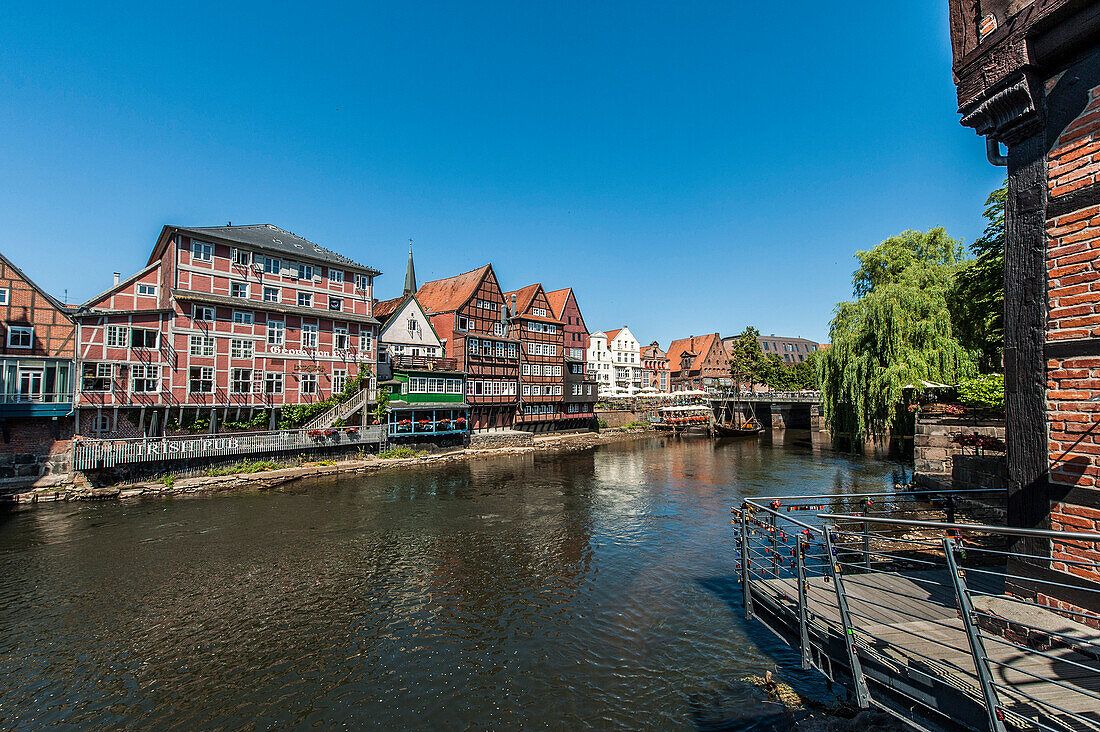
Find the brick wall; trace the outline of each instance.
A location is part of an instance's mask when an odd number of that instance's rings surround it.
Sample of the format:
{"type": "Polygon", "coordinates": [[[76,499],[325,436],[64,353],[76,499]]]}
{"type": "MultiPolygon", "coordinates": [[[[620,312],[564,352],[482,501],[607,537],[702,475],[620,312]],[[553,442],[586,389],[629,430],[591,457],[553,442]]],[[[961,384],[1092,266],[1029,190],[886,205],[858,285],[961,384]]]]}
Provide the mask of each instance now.
{"type": "Polygon", "coordinates": [[[70,449],[73,430],[73,418],[58,418],[56,426],[60,439],[55,439],[55,425],[53,420],[41,418],[13,418],[7,420],[8,443],[0,443],[0,488],[19,487],[31,485],[41,485],[68,480],[71,469],[70,449]]]}

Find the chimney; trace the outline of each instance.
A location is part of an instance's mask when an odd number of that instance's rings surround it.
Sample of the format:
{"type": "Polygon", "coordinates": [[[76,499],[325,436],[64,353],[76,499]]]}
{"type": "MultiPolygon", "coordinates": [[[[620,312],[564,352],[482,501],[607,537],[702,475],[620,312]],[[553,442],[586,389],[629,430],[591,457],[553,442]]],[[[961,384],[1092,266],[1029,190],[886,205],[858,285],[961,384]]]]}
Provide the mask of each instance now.
{"type": "Polygon", "coordinates": [[[113,284],[117,286],[120,282],[120,272],[114,272],[113,275],[113,284]]]}
{"type": "Polygon", "coordinates": [[[512,316],[516,316],[517,304],[517,298],[515,294],[512,294],[511,301],[511,312],[512,316]]]}

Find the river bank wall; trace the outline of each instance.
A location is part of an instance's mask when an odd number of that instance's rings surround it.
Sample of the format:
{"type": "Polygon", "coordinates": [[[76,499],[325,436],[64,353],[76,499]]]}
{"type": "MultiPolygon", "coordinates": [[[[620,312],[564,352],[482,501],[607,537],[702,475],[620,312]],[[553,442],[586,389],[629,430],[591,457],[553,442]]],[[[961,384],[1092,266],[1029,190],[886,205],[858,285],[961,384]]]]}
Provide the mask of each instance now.
{"type": "Polygon", "coordinates": [[[3,496],[0,505],[25,507],[41,503],[186,496],[238,490],[267,490],[306,478],[356,474],[366,474],[396,469],[412,469],[500,456],[538,452],[565,452],[589,449],[598,445],[633,440],[654,435],[650,429],[609,429],[598,432],[567,433],[536,437],[524,432],[519,439],[511,439],[512,435],[483,434],[468,447],[444,452],[397,458],[360,457],[351,452],[346,459],[311,461],[258,472],[188,477],[163,476],[150,480],[103,485],[95,483],[86,476],[80,476],[65,485],[30,489],[3,496]]]}

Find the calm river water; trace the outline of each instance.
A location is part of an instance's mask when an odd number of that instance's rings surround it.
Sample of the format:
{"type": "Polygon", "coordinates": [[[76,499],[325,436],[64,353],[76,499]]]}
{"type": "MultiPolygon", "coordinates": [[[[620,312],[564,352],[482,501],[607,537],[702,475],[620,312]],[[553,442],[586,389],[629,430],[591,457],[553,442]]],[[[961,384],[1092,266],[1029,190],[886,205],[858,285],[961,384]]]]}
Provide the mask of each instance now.
{"type": "Polygon", "coordinates": [[[184,499],[61,505],[0,515],[0,728],[148,728],[165,729],[582,727],[771,729],[778,710],[741,678],[779,666],[781,676],[812,693],[826,693],[762,627],[742,620],[729,509],[741,496],[878,489],[890,483],[893,465],[836,454],[793,430],[781,438],[735,443],[648,439],[576,453],[500,457],[444,467],[298,484],[288,489],[184,499]]]}

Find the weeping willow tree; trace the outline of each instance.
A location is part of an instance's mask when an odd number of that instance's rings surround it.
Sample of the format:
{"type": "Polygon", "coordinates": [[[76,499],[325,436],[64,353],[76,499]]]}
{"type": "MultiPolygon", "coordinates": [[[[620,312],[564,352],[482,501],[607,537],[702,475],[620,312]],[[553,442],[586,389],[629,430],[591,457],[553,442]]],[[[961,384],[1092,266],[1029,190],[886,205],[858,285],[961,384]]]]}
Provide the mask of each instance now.
{"type": "Polygon", "coordinates": [[[825,421],[834,434],[847,433],[858,439],[881,433],[895,425],[900,415],[904,388],[912,383],[919,386],[922,380],[952,384],[975,373],[975,354],[962,346],[953,330],[949,299],[955,277],[963,264],[963,251],[959,242],[947,236],[941,227],[924,232],[906,231],[884,241],[871,250],[856,252],[860,265],[853,278],[855,301],[838,303],[830,328],[831,348],[821,354],[816,363],[822,390],[825,421]]]}

